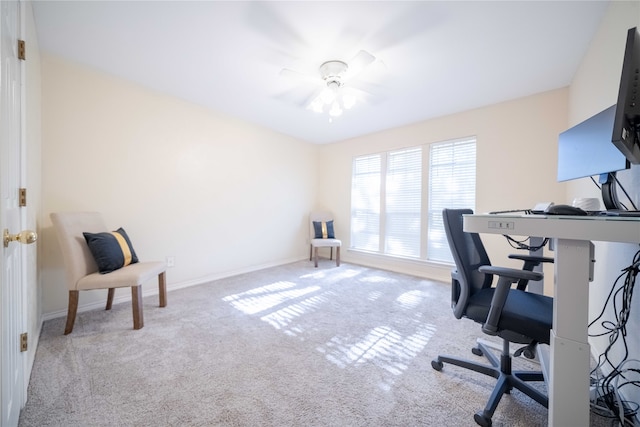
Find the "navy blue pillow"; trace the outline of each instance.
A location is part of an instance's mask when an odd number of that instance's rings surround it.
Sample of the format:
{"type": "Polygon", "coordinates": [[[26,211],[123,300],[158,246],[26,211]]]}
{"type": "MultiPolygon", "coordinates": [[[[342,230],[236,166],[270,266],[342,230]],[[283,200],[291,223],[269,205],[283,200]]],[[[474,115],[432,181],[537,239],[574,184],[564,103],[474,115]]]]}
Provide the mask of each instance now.
{"type": "Polygon", "coordinates": [[[83,235],[98,267],[100,273],[103,274],[109,273],[130,264],[137,263],[138,259],[128,236],[122,227],[117,230],[110,232],[93,233],[83,232],[83,235]]]}
{"type": "Polygon", "coordinates": [[[325,239],[330,238],[332,239],[335,238],[333,223],[333,220],[330,221],[322,222],[313,221],[314,230],[315,234],[315,238],[325,239]]]}

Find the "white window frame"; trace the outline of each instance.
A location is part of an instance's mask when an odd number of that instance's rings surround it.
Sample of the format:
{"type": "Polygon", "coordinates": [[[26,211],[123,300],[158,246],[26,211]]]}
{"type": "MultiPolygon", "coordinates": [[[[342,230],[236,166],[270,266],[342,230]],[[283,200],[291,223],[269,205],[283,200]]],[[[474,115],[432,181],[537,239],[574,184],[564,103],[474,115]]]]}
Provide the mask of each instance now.
{"type": "MultiPolygon", "coordinates": [[[[374,253],[379,255],[417,260],[449,263],[452,262],[442,224],[442,208],[475,207],[476,153],[476,137],[469,137],[354,157],[352,169],[351,220],[351,250],[374,253]],[[406,223],[410,230],[402,230],[396,227],[395,235],[389,233],[395,228],[389,223],[398,211],[394,212],[386,207],[393,195],[390,187],[393,174],[389,170],[389,159],[407,154],[412,159],[411,153],[419,153],[418,214],[418,222],[411,221],[411,212],[415,207],[415,201],[410,197],[398,199],[403,205],[400,214],[407,216],[406,223]],[[454,154],[453,162],[447,165],[433,163],[442,160],[442,150],[449,150],[454,154]],[[439,192],[437,185],[443,186],[442,173],[450,174],[446,177],[449,192],[439,192]],[[417,242],[408,240],[406,246],[401,244],[403,233],[407,236],[416,236],[417,242]],[[455,175],[461,171],[466,175],[457,181],[455,175]],[[455,159],[456,153],[464,153],[467,157],[455,159]],[[436,169],[439,176],[432,175],[436,169]],[[464,188],[460,194],[460,184],[464,188]]],[[[415,169],[410,168],[406,171],[399,169],[400,180],[408,177],[411,183],[410,174],[415,169]]],[[[402,220],[395,223],[402,225],[402,220]]]]}

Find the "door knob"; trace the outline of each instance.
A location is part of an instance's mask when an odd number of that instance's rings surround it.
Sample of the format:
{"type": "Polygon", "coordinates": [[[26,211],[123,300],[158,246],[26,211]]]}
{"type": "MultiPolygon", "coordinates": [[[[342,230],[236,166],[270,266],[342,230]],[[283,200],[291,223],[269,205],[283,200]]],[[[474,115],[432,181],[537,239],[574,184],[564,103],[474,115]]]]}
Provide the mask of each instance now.
{"type": "Polygon", "coordinates": [[[8,247],[9,243],[13,241],[19,242],[23,244],[30,244],[34,243],[37,239],[37,232],[29,230],[24,230],[14,235],[10,234],[8,229],[4,229],[4,237],[3,239],[5,248],[8,247]]]}

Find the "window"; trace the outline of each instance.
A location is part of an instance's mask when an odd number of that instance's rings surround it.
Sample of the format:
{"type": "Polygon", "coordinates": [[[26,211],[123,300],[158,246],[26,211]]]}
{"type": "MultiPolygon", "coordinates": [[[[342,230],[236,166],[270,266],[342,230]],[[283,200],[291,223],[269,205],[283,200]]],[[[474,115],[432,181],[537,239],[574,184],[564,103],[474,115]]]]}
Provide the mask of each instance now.
{"type": "Polygon", "coordinates": [[[351,247],[369,251],[379,251],[380,208],[380,190],[381,162],[382,156],[378,154],[354,159],[352,181],[351,234],[351,247]]]}
{"type": "Polygon", "coordinates": [[[418,147],[356,157],[353,162],[351,224],[351,248],[361,250],[408,258],[427,259],[438,261],[452,261],[444,233],[441,212],[444,207],[475,207],[475,138],[460,140],[431,144],[428,150],[418,147]],[[428,182],[428,192],[424,191],[423,182],[428,182]],[[424,170],[423,164],[429,164],[428,170],[424,170]]]}
{"type": "Polygon", "coordinates": [[[442,217],[442,209],[447,208],[475,208],[476,160],[476,142],[475,138],[431,144],[430,149],[428,230],[427,251],[429,259],[436,261],[444,261],[453,262],[446,238],[442,217]]]}
{"type": "Polygon", "coordinates": [[[422,178],[422,148],[414,148],[406,150],[387,153],[387,166],[385,184],[385,201],[384,206],[385,218],[384,222],[385,230],[384,234],[385,238],[384,253],[400,256],[413,257],[420,257],[422,178]]]}

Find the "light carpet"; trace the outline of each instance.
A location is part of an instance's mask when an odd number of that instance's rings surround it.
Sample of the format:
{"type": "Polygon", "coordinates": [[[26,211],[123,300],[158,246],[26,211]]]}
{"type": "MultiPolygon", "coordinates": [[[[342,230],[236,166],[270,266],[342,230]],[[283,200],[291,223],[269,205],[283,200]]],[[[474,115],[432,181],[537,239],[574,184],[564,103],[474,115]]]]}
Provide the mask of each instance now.
{"type": "MultiPolygon", "coordinates": [[[[28,392],[28,402],[21,415],[19,426],[474,426],[473,413],[483,408],[496,380],[449,365],[437,373],[429,363],[439,354],[463,355],[477,359],[470,351],[478,337],[485,337],[475,322],[455,319],[450,309],[450,285],[415,277],[348,264],[337,267],[330,261],[322,259],[318,268],[305,261],[258,271],[170,292],[166,309],[157,307],[157,296],[144,298],[145,327],[138,331],[132,330],[131,304],[117,304],[111,311],[97,310],[79,313],[73,333],[64,337],[64,318],[44,322],[28,392]]],[[[503,398],[493,418],[493,426],[546,426],[547,410],[516,390],[503,398]]],[[[531,361],[517,359],[516,368],[531,367],[531,361]]]]}

